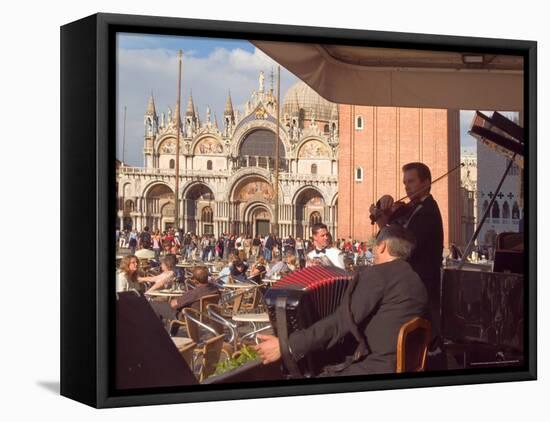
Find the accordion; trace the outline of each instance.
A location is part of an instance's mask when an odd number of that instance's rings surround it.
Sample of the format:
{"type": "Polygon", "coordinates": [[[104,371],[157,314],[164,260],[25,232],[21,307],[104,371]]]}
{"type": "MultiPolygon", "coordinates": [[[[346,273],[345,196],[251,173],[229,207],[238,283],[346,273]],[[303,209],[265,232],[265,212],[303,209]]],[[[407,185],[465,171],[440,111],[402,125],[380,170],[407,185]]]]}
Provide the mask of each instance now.
{"type": "Polygon", "coordinates": [[[290,355],[288,348],[288,338],[292,332],[309,327],[310,325],[334,312],[342,301],[344,294],[353,275],[339,268],[332,266],[328,267],[318,265],[309,267],[293,272],[279,281],[267,291],[264,299],[273,328],[280,341],[283,363],[288,374],[292,377],[309,377],[317,375],[324,366],[334,363],[337,358],[340,349],[345,349],[343,342],[330,350],[308,354],[297,364],[290,355]]]}

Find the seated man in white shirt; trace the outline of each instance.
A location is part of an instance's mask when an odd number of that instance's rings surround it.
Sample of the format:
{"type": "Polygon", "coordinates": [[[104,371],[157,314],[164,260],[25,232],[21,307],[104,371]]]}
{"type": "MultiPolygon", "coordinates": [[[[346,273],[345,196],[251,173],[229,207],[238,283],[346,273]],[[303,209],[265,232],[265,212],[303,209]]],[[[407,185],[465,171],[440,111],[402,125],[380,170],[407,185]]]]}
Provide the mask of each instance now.
{"type": "Polygon", "coordinates": [[[331,264],[344,270],[345,268],[343,253],[338,248],[330,246],[331,240],[330,234],[326,225],[321,223],[317,223],[312,226],[312,233],[314,249],[307,254],[307,261],[314,262],[318,261],[325,262],[330,261],[331,264]]]}

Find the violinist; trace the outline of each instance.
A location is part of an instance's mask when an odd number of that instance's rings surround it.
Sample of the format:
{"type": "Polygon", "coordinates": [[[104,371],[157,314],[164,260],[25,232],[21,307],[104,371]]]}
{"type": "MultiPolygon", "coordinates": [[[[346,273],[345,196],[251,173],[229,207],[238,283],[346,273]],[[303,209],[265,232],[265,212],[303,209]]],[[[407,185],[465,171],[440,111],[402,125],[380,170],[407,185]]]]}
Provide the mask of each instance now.
{"type": "Polygon", "coordinates": [[[403,182],[409,203],[397,202],[389,195],[382,196],[376,204],[370,207],[371,218],[381,228],[389,224],[397,224],[408,229],[414,234],[416,241],[416,246],[408,260],[413,269],[420,277],[427,289],[432,323],[432,332],[434,336],[438,336],[440,327],[440,285],[443,247],[443,227],[441,214],[437,203],[430,193],[432,181],[430,169],[425,164],[418,162],[413,162],[402,166],[403,182]]]}

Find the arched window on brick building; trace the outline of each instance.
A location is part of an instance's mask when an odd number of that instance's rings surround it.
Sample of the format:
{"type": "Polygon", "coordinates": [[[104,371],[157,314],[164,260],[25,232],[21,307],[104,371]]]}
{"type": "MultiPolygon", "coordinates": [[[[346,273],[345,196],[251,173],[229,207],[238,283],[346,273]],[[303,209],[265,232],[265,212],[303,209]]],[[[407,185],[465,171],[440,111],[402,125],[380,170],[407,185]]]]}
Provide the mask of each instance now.
{"type": "Polygon", "coordinates": [[[363,171],[362,167],[356,167],[355,170],[355,181],[359,181],[359,182],[363,181],[363,171]]]}

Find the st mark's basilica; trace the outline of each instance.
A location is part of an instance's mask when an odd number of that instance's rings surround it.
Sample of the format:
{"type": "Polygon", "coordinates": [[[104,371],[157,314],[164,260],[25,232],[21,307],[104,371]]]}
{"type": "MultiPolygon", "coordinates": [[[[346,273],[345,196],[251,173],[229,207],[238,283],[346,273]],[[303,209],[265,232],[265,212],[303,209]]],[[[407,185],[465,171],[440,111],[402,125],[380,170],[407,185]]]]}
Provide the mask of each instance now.
{"type": "MultiPolygon", "coordinates": [[[[220,125],[208,108],[203,122],[190,94],[184,114],[181,118],[180,137],[179,226],[186,232],[220,235],[224,233],[263,235],[271,231],[274,218],[274,175],[277,101],[272,88],[264,87],[264,73],[260,72],[257,89],[252,92],[243,113],[233,107],[229,92],[220,125]]],[[[279,145],[280,159],[279,188],[279,235],[309,236],[309,227],[316,222],[325,222],[333,235],[337,235],[338,183],[338,151],[339,147],[338,106],[325,100],[303,82],[297,82],[285,93],[280,113],[279,145]]],[[[117,166],[118,224],[124,228],[132,227],[139,230],[146,226],[163,230],[176,226],[174,219],[175,162],[177,127],[175,112],[157,114],[153,96],[148,101],[144,119],[145,131],[143,152],[145,167],[132,167],[121,163],[117,166]]]]}

